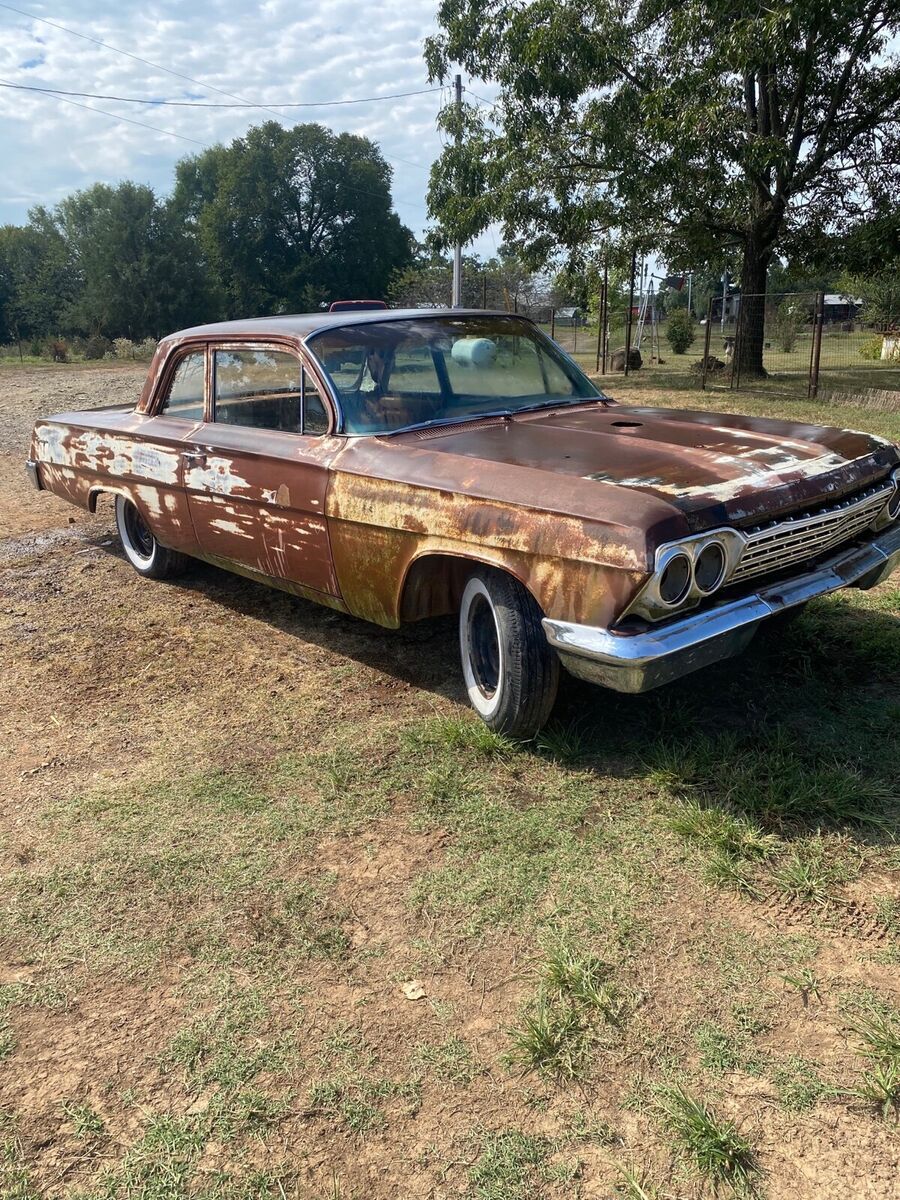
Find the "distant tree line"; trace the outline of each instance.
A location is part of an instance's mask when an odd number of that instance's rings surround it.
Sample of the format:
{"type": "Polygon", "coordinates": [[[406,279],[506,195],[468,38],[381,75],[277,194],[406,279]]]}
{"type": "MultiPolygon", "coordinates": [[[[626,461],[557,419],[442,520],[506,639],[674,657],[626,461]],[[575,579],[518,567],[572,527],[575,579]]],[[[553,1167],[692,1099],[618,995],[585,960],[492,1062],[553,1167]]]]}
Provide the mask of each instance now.
{"type": "Polygon", "coordinates": [[[172,330],[212,320],[315,309],[339,297],[385,298],[391,278],[412,261],[413,239],[391,208],[391,169],[372,140],[308,123],[289,128],[268,121],[227,146],[219,145],[177,163],[173,193],[163,200],[148,186],[126,181],[115,186],[100,183],[70,196],[54,207],[34,207],[25,226],[0,226],[0,342],[21,342],[61,335],[100,339],[157,337],[172,330]]]}

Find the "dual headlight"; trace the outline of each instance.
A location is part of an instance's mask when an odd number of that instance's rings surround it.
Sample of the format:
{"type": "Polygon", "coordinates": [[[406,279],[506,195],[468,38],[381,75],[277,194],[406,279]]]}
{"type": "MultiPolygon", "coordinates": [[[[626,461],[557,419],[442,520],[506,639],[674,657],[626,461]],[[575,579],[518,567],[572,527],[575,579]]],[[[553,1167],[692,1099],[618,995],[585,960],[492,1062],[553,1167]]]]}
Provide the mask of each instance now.
{"type": "Polygon", "coordinates": [[[742,550],[742,540],[734,530],[723,529],[681,540],[662,547],[657,552],[656,569],[634,608],[655,620],[691,602],[697,603],[715,593],[726,581],[740,557],[742,550]]]}
{"type": "MultiPolygon", "coordinates": [[[[720,528],[663,545],[657,550],[654,573],[627,612],[657,621],[672,615],[677,611],[693,607],[712,595],[729,580],[742,556],[747,540],[736,530],[720,528]]],[[[893,489],[884,506],[868,527],[873,532],[900,518],[900,468],[896,468],[891,479],[893,489]]]]}

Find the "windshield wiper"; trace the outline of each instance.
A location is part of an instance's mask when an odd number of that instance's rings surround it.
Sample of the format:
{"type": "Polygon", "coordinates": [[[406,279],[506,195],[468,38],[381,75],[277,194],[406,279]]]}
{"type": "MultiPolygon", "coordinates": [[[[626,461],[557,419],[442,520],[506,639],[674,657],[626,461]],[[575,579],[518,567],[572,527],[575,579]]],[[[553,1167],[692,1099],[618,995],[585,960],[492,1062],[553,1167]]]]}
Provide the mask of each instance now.
{"type": "Polygon", "coordinates": [[[403,426],[397,429],[385,431],[377,436],[387,436],[421,429],[445,426],[482,419],[514,416],[516,410],[504,409],[446,418],[436,418],[403,426]]]}
{"type": "Polygon", "coordinates": [[[518,408],[513,411],[512,415],[517,415],[521,413],[531,412],[546,408],[562,407],[593,402],[603,402],[605,397],[584,397],[558,398],[551,400],[547,400],[524,406],[518,408]]]}

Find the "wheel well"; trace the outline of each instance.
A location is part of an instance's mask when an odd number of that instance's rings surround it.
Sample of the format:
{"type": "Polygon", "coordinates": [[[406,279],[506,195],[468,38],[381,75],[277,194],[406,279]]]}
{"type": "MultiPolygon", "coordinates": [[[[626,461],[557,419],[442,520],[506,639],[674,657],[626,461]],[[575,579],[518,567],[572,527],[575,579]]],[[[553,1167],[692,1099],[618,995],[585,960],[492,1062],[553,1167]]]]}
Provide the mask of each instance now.
{"type": "Polygon", "coordinates": [[[527,583],[506,565],[486,562],[457,555],[436,552],[423,555],[412,563],[405,578],[400,602],[399,614],[401,622],[410,622],[431,617],[448,615],[458,611],[467,580],[475,570],[504,572],[527,587],[527,583]]]}

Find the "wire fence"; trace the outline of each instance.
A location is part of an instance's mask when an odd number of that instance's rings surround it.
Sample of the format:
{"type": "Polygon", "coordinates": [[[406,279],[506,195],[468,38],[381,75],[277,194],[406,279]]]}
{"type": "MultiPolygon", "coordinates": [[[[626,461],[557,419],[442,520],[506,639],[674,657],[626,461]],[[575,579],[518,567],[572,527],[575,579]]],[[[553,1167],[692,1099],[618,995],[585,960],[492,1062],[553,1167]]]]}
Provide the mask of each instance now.
{"type": "Polygon", "coordinates": [[[590,373],[605,377],[628,376],[658,387],[697,387],[709,390],[759,390],[798,397],[864,395],[886,406],[900,408],[900,312],[881,314],[879,320],[865,320],[865,310],[853,300],[817,292],[716,296],[711,299],[703,319],[663,312],[657,305],[637,297],[630,313],[626,303],[601,300],[599,313],[560,316],[548,308],[536,308],[528,314],[590,373]],[[632,346],[626,361],[625,346],[632,346]]]}

